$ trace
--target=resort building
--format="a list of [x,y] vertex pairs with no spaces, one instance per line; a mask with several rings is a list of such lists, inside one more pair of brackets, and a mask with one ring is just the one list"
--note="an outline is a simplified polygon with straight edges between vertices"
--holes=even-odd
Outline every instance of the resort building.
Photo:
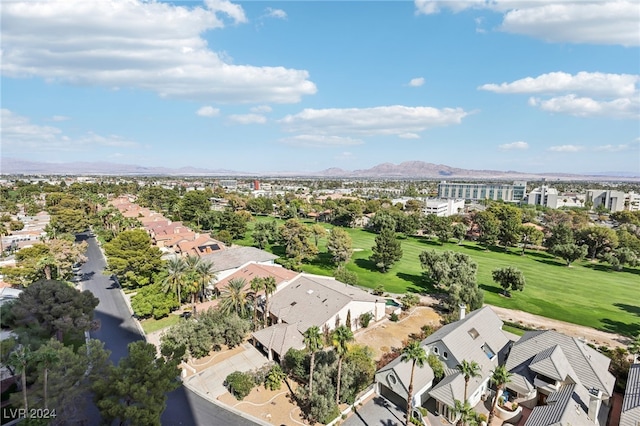
[[509,202],[517,202],[521,201],[525,198],[526,186],[526,182],[522,181],[517,181],[512,184],[500,183],[473,183],[451,182],[442,181],[438,186],[438,198],[451,199],[461,199],[474,201],[487,200],[501,200]]

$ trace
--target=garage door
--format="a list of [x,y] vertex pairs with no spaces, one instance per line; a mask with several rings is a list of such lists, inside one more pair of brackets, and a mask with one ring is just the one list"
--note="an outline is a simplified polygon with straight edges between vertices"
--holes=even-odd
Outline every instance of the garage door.
[[403,397],[399,395],[389,388],[382,384],[380,384],[380,390],[381,396],[385,397],[388,400],[396,405],[401,408],[406,408],[406,401]]

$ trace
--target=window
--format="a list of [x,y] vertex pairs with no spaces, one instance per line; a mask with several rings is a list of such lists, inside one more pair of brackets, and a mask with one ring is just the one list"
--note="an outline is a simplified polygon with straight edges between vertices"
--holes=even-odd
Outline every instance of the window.
[[434,346],[433,351],[436,355],[437,354],[439,353],[438,349],[439,348],[435,347]]
[[448,354],[445,350],[445,352],[443,352],[443,357],[445,360],[448,359]]
[[481,348],[489,359],[493,359],[495,356],[495,354],[489,346],[485,343]]

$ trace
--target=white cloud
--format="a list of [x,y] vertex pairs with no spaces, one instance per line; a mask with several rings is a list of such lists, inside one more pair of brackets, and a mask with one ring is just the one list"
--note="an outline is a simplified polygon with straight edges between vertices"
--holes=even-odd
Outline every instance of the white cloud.
[[579,72],[575,75],[562,72],[553,72],[534,77],[528,77],[509,83],[504,82],[500,84],[484,84],[478,89],[500,93],[574,93],[595,96],[614,96],[618,97],[633,95],[637,90],[636,86],[640,80],[640,75],[620,74],[609,74],[597,72]]
[[50,121],[59,122],[66,121],[70,120],[70,117],[59,115],[55,115],[50,118]]
[[310,134],[341,135],[345,134],[365,136],[380,135],[399,135],[407,133],[417,133],[433,127],[460,124],[462,119],[469,114],[460,108],[409,107],[400,105],[366,108],[360,108],[306,109],[294,115],[287,115],[280,122],[286,131]]
[[213,106],[204,106],[199,109],[198,109],[196,113],[198,116],[207,117],[214,117],[219,115],[220,111],[220,109],[212,107]]
[[609,145],[604,145],[595,147],[593,151],[615,152],[627,151],[629,150],[636,149],[640,146],[637,144],[623,144],[615,145],[607,144]]
[[284,10],[278,9],[274,9],[270,7],[269,7],[265,9],[265,16],[268,17],[279,19],[287,19],[287,14]]
[[282,139],[279,141],[290,145],[308,147],[325,147],[330,146],[353,145],[359,145],[365,143],[360,139],[348,137],[321,135],[310,135],[304,134]]
[[63,134],[61,129],[51,126],[45,126],[32,123],[28,118],[14,113],[7,109],[0,109],[1,122],[0,133],[5,152],[26,155],[31,151],[66,151],[89,150],[97,146],[128,148],[135,148],[139,146],[136,142],[130,141],[117,135],[102,136],[90,131],[79,137],[73,137]]
[[419,139],[420,137],[421,136],[415,133],[401,133],[403,134],[399,134],[398,137],[404,139]]
[[425,81],[426,80],[422,77],[417,77],[419,78],[414,78],[410,80],[409,85],[409,86],[414,87],[419,87],[424,85]]
[[575,95],[565,95],[567,96],[554,97],[547,100],[543,100],[536,98],[529,98],[529,104],[538,107],[543,110],[556,113],[564,113],[580,117],[605,116],[619,118],[640,118],[640,101],[637,97],[633,98],[621,98],[610,101],[595,100],[588,97],[578,97]]
[[429,0],[415,0],[416,14],[433,14],[447,8],[455,13],[468,9],[488,9],[503,14],[503,20],[498,29],[507,32],[526,35],[552,42],[558,42],[604,44],[617,44],[627,46],[640,46],[640,36],[638,32],[638,17],[640,13],[640,3],[635,0],[600,0],[596,1],[576,0],[486,0],[451,1]]
[[583,146],[575,145],[561,145],[559,146],[553,146],[549,148],[548,147],[548,151],[557,152],[577,152],[583,150],[584,148]]
[[529,148],[529,144],[527,142],[521,141],[517,141],[515,142],[499,145],[499,149],[504,150],[525,150]]
[[237,114],[235,115],[229,115],[228,118],[231,121],[237,124],[244,124],[242,125],[251,124],[263,124],[267,122],[267,118],[262,115],[258,114]]
[[250,108],[250,111],[254,113],[267,113],[272,112],[272,108],[270,106],[266,105],[262,105],[258,106]]
[[640,75],[620,74],[610,74],[595,72],[580,72],[574,75],[562,72],[553,72],[534,77],[529,77],[517,80],[510,83],[504,82],[500,84],[484,84],[477,89],[503,94],[542,94],[553,95],[547,99],[532,96],[529,100],[529,105],[551,112],[564,113],[582,117],[593,116],[606,116],[620,118],[637,118],[640,114],[640,93],[638,86]]
[[135,0],[102,0],[80,2],[68,1],[9,2],[3,5],[1,35],[3,41],[0,59],[2,74],[12,78],[34,77],[80,85],[97,85],[113,88],[134,88],[148,90],[165,97],[224,103],[299,102],[302,96],[316,93],[316,87],[305,70],[232,64],[224,54],[211,51],[201,33],[225,26],[219,15],[228,17],[236,24],[248,21],[241,6],[220,0],[205,0],[205,7],[184,7],[162,2]]

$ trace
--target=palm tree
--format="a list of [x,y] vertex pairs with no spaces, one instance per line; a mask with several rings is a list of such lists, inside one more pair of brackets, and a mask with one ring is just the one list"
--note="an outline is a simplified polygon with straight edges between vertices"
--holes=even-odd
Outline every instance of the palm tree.
[[310,353],[310,365],[309,388],[309,395],[311,399],[313,392],[313,376],[315,364],[315,353],[320,350],[323,346],[322,339],[322,335],[320,331],[319,327],[314,325],[305,331],[304,336],[304,341],[306,348]]
[[46,280],[52,280],[51,266],[57,266],[55,258],[51,255],[48,254],[43,256],[38,260],[37,265],[38,269],[43,271],[45,275]]
[[479,377],[481,374],[481,369],[477,362],[473,361],[470,362],[463,359],[461,363],[455,367],[463,374],[465,382],[464,397],[464,402],[467,403],[468,387],[468,383],[471,378]]
[[199,291],[200,287],[200,278],[197,272],[198,265],[200,262],[200,258],[197,256],[188,254],[184,260],[186,268],[185,277],[185,285],[189,292],[191,297],[192,307],[192,312],[195,311],[196,296]]
[[496,408],[498,401],[503,391],[504,387],[507,383],[511,382],[512,373],[509,372],[504,365],[496,367],[493,371],[490,379],[492,383],[496,385],[496,394],[489,413],[488,422],[489,426],[494,416],[494,412]]
[[269,296],[275,292],[277,288],[276,280],[273,276],[263,277],[263,283],[266,297],[265,308],[264,322],[265,326],[268,326],[269,310]]
[[206,285],[216,278],[216,273],[214,270],[214,265],[212,261],[202,260],[202,258],[196,267],[196,271],[200,278],[200,286],[201,298],[204,294]]
[[334,330],[332,337],[335,350],[338,357],[337,391],[336,394],[336,404],[339,404],[340,391],[341,379],[341,371],[342,361],[344,356],[348,351],[347,343],[354,339],[353,333],[347,326],[341,325]]
[[232,278],[228,283],[228,285],[223,290],[220,299],[220,304],[219,304],[221,311],[227,314],[234,312],[244,319],[247,315],[247,303],[246,292],[243,290],[246,285],[246,280],[243,278]]
[[35,353],[36,357],[36,361],[42,366],[43,370],[43,387],[44,407],[46,411],[48,408],[48,376],[49,370],[51,366],[59,361],[59,355],[52,347],[48,346],[44,346]]
[[456,399],[454,402],[454,406],[453,410],[456,416],[460,416],[457,425],[461,426],[465,424],[469,421],[475,419],[475,413],[472,406],[470,405],[468,401],[462,402]]
[[424,349],[417,340],[412,340],[402,351],[402,362],[412,362],[410,381],[408,391],[406,425],[408,426],[410,423],[412,407],[413,385],[415,365],[418,365],[419,369],[423,367],[427,361],[427,355]]
[[186,271],[186,265],[182,258],[177,258],[168,259],[167,268],[168,275],[163,282],[163,291],[166,293],[173,290],[177,295],[178,304],[180,307],[182,303],[181,294],[181,287],[184,286],[184,275]]
[[254,332],[257,328],[257,312],[259,297],[258,293],[264,288],[263,279],[259,277],[256,277],[250,281],[250,288],[252,292],[253,306],[253,326]]
[[27,366],[30,362],[32,358],[32,354],[28,347],[21,345],[18,349],[14,350],[9,356],[8,365],[14,367],[15,371],[21,373],[21,384],[23,397],[23,401],[25,412],[29,414],[28,406],[27,393],[26,372]]

